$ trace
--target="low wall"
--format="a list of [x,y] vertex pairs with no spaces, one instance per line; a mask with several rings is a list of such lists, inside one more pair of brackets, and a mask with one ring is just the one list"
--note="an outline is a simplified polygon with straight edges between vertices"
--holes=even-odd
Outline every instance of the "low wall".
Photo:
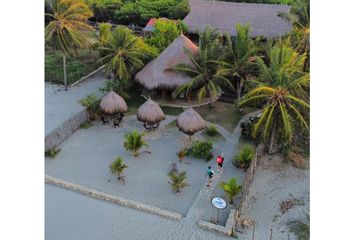
[[86,110],[84,110],[76,114],[65,121],[58,127],[52,131],[52,132],[45,136],[45,150],[50,149],[57,146],[70,136],[79,128],[80,124],[81,124],[89,120],[89,116]]
[[178,221],[182,219],[182,215],[178,213],[167,211],[154,206],[127,199],[122,198],[117,196],[105,193],[89,188],[85,186],[69,182],[65,180],[46,175],[45,178],[45,182],[51,184],[59,186],[67,189],[72,190],[100,200],[104,200],[112,203],[117,204],[150,213],[170,219]]
[[225,226],[223,226],[219,225],[204,221],[200,221],[198,222],[198,226],[204,229],[215,232],[220,233],[225,235],[230,236],[233,234],[233,228],[235,224],[235,215],[236,209],[232,209],[229,214],[229,216]]

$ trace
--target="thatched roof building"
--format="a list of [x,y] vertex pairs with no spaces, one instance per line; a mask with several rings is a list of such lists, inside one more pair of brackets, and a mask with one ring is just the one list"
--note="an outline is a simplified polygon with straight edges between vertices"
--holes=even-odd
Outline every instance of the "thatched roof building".
[[121,97],[113,91],[111,91],[104,96],[103,96],[100,103],[100,107],[103,112],[107,114],[123,113],[127,112],[128,108],[126,103],[122,97]]
[[198,48],[192,41],[182,34],[177,38],[155,59],[146,65],[141,71],[136,74],[135,79],[146,88],[150,90],[153,89],[173,89],[191,80],[189,76],[169,69],[180,63],[191,64],[191,61],[185,53],[184,48],[188,49],[194,54],[198,53]]
[[215,27],[222,33],[227,32],[234,37],[236,34],[235,24],[239,23],[243,25],[249,23],[251,28],[250,35],[252,37],[262,36],[266,38],[273,38],[282,36],[292,28],[291,24],[277,16],[279,12],[289,12],[291,7],[286,5],[264,4],[241,3],[231,2],[196,0],[191,0],[189,1],[191,9],[190,13],[182,20],[187,24],[189,33],[197,34],[207,26]]
[[153,124],[157,123],[165,119],[165,116],[162,110],[158,104],[153,101],[149,98],[144,104],[140,106],[137,113],[137,117],[139,121],[148,123]]
[[207,125],[206,121],[192,108],[187,109],[187,110],[180,114],[177,120],[176,124],[180,131],[181,131],[186,134],[191,135],[206,128],[208,126]]

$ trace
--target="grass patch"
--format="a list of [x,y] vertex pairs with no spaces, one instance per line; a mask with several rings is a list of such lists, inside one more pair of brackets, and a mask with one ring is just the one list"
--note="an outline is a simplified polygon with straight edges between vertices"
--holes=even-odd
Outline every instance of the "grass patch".
[[207,129],[205,130],[200,134],[203,136],[206,141],[214,142],[219,141],[226,141],[226,139],[222,134],[217,131],[216,134],[210,135],[209,133],[208,135]]
[[127,115],[133,115],[137,114],[137,111],[140,106],[146,101],[144,98],[140,97],[136,96],[138,97],[133,97],[129,99],[126,100],[127,106],[128,106],[128,110],[126,114]]
[[164,127],[168,128],[177,128],[176,125],[176,120],[174,120],[172,121]]
[[60,149],[59,149],[55,147],[50,149],[49,149],[45,151],[45,157],[54,158],[55,158],[57,154],[62,150]]
[[229,132],[232,133],[235,128],[242,117],[247,114],[256,110],[255,108],[247,107],[241,112],[235,108],[234,104],[230,103],[227,103],[218,101],[214,104],[214,108],[211,108],[207,105],[199,107],[194,108],[205,120],[213,123],[218,124],[223,127]]
[[87,129],[91,127],[92,125],[93,127],[93,123],[90,121],[86,122],[85,122],[79,125],[81,126],[78,126],[82,129]]
[[161,106],[161,108],[163,111],[165,115],[171,115],[176,116],[182,113],[183,111],[183,109],[182,108],[178,108],[163,106]]
[[300,221],[294,221],[289,224],[290,226],[290,227],[289,231],[295,234],[298,240],[309,240],[310,238],[310,225]]

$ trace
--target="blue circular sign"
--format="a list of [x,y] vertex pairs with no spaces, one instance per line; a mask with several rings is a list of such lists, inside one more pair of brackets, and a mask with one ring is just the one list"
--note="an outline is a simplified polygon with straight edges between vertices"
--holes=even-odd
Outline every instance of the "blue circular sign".
[[219,197],[214,197],[211,202],[212,202],[212,204],[215,208],[220,209],[225,209],[227,206],[227,204],[225,200]]

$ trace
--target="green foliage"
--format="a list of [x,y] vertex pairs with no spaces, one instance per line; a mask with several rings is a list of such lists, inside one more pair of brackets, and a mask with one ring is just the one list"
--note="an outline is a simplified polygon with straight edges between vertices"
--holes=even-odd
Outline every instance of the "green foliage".
[[187,149],[186,154],[187,156],[191,156],[197,158],[204,159],[207,161],[211,160],[213,157],[212,149],[213,147],[211,142],[205,141],[194,141],[191,147]]
[[84,98],[80,100],[79,99],[79,103],[83,106],[85,106],[90,116],[90,119],[93,120],[97,119],[97,117],[99,114],[99,109],[100,99],[97,99],[96,95],[95,94],[91,94],[89,95],[88,95]]
[[170,20],[164,19],[158,19],[156,22],[154,31],[151,37],[147,38],[146,41],[149,44],[153,46],[159,50],[159,52],[161,52],[168,46],[169,46],[171,42],[179,36],[181,32],[176,23]]
[[235,2],[241,2],[252,3],[256,3],[273,4],[285,4],[290,5],[295,1],[297,0],[220,0],[218,1]]
[[302,222],[300,221],[295,221],[293,222],[289,223],[290,227],[289,231],[295,234],[296,235],[298,240],[309,240],[310,238],[310,225]]
[[45,157],[54,158],[55,158],[55,156],[62,150],[60,149],[59,149],[55,147],[50,149],[49,149],[45,151]]
[[108,44],[109,40],[112,36],[111,31],[112,25],[109,23],[100,23],[99,26],[99,39],[101,46],[106,46]]
[[181,189],[182,189],[187,186],[189,186],[189,184],[185,182],[187,178],[186,173],[188,172],[184,171],[180,173],[177,173],[173,172],[168,174],[168,175],[170,178],[171,182],[168,183],[170,183],[172,188],[176,193],[180,193]]
[[237,179],[235,178],[231,178],[228,182],[224,182],[224,181],[219,184],[219,187],[224,190],[229,200],[230,204],[233,204],[233,197],[234,197],[239,193],[241,192],[243,186],[237,185]]
[[215,125],[212,124],[206,128],[205,133],[209,136],[216,136],[218,133],[219,135],[219,133]]
[[97,21],[101,22],[105,22],[113,19],[115,11],[121,7],[123,3],[122,0],[85,0],[90,8],[94,13],[94,17]]
[[253,147],[249,145],[245,145],[241,150],[239,154],[235,155],[234,160],[234,165],[235,163],[236,167],[241,168],[246,170],[249,166],[252,160],[253,160],[254,154],[255,153]]
[[85,122],[79,125],[81,126],[78,126],[82,129],[87,129],[92,126],[93,126],[93,123],[90,121],[86,121],[88,122]]
[[131,81],[129,81],[124,79],[120,81],[114,80],[106,80],[104,86],[99,88],[102,92],[106,92],[113,91],[115,92],[125,99],[130,99],[131,97],[128,90],[131,86]]
[[117,175],[118,180],[120,180],[122,176],[122,174],[127,167],[128,169],[128,166],[124,163],[122,158],[120,156],[116,158],[115,161],[113,161],[109,167],[111,173]]
[[170,8],[169,15],[170,18],[173,19],[184,19],[185,16],[190,12],[190,8],[188,0],[181,0],[178,4]]
[[144,138],[144,133],[140,133],[136,130],[134,130],[129,133],[125,134],[124,148],[128,151],[130,151],[133,153],[134,157],[138,157],[139,156],[139,152],[138,151],[141,147],[146,146],[148,147],[148,144],[144,141],[143,136]]

